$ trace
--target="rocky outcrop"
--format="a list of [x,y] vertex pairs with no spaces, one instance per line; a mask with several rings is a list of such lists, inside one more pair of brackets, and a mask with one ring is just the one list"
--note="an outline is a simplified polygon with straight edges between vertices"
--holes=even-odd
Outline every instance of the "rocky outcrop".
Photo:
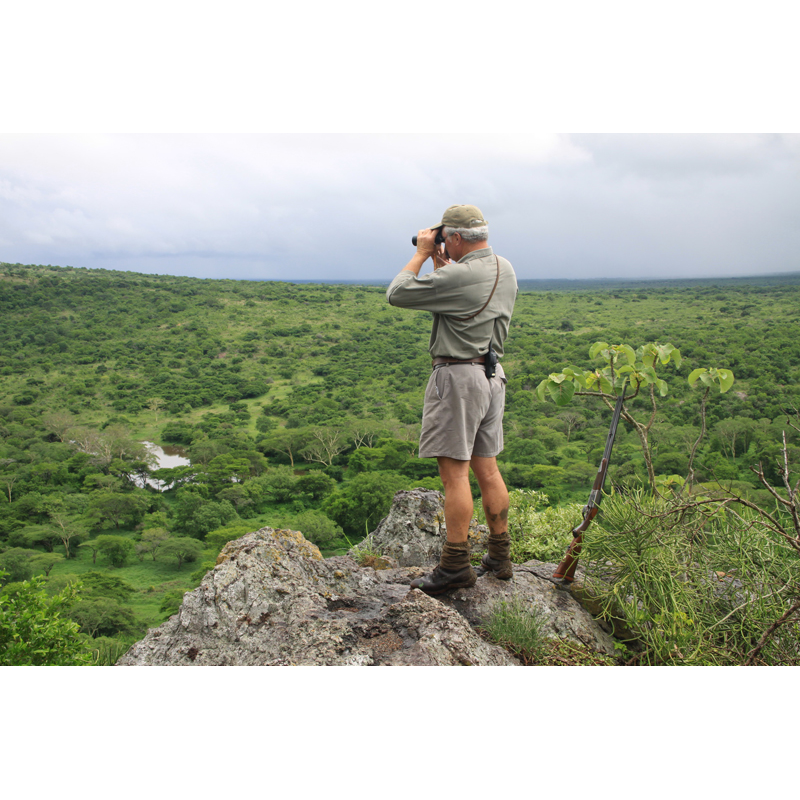
[[[370,536],[350,551],[355,555],[368,548],[376,550],[384,556],[394,560],[398,566],[419,566],[438,561],[446,534],[442,494],[436,490],[416,489],[411,491],[400,491],[396,493],[388,515],[379,524],[377,528]],[[485,551],[489,533],[486,525],[479,525],[473,519],[468,535],[472,553]]]
[[373,549],[386,548],[390,569],[361,566],[352,555],[323,559],[318,549],[298,532],[264,528],[225,545],[217,563],[195,591],[186,594],[179,612],[158,628],[152,630],[117,663],[121,665],[518,665],[510,653],[480,636],[480,625],[496,603],[515,595],[539,611],[545,622],[547,635],[581,643],[599,652],[613,653],[613,640],[571,596],[548,579],[554,567],[534,562],[514,566],[514,580],[502,582],[489,575],[481,577],[473,588],[457,590],[435,599],[409,587],[410,581],[428,571],[437,560],[443,539],[440,494],[423,490],[398,493],[391,512],[373,535]]

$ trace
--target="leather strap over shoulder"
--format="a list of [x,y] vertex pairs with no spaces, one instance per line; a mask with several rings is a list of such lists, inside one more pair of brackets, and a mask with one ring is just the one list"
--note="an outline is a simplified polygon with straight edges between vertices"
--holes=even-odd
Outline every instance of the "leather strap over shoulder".
[[495,282],[492,290],[485,304],[480,310],[469,316],[460,318],[456,317],[452,318],[458,321],[467,321],[475,317],[483,311],[488,305],[492,298],[498,284],[500,267],[499,266],[499,259],[497,255],[495,255],[497,266],[497,272]]

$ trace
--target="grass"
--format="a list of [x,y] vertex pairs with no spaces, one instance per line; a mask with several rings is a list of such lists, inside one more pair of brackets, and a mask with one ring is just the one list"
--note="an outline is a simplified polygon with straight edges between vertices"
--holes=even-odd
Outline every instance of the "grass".
[[519,596],[514,595],[508,600],[501,600],[495,606],[483,626],[486,634],[491,640],[508,650],[525,664],[539,663],[544,655],[545,647],[544,625],[540,615],[535,607],[527,605]]
[[[111,574],[122,579],[134,587],[135,593],[126,605],[132,609],[144,633],[147,627],[157,627],[169,617],[160,610],[164,594],[169,591],[181,590],[185,592],[196,588],[197,582],[190,577],[197,564],[185,563],[178,569],[177,560],[161,557],[154,562],[149,555],[141,562],[133,555],[123,567],[111,567],[106,558],[99,554],[94,564],[90,553],[85,549],[79,549],[76,558],[66,559],[54,566],[49,578],[78,578],[91,571]],[[134,531],[110,529],[97,534],[112,534],[134,539]]]
[[501,600],[496,605],[480,631],[485,638],[501,646],[527,666],[611,666],[615,662],[611,657],[597,653],[583,646],[564,641],[547,638],[544,633],[544,623],[536,607],[528,604],[516,594],[508,600]]

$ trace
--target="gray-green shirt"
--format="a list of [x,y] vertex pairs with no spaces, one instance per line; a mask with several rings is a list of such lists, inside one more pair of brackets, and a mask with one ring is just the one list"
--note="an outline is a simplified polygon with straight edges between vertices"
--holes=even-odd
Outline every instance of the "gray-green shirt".
[[490,342],[498,356],[502,356],[518,288],[514,271],[507,259],[499,258],[499,278],[496,289],[487,307],[469,321],[456,319],[473,315],[488,301],[497,276],[497,261],[490,246],[470,252],[456,263],[446,265],[431,273],[418,277],[410,270],[401,271],[387,289],[387,300],[392,306],[429,311],[434,315],[429,349],[432,357],[449,356],[458,359],[470,359],[486,353]]

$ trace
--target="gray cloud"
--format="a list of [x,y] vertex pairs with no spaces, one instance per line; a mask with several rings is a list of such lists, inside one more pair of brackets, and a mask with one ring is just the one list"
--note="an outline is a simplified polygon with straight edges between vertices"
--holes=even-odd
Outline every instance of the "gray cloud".
[[411,256],[410,235],[437,220],[446,206],[460,201],[479,204],[490,223],[493,245],[516,265],[520,277],[639,277],[753,274],[797,270],[800,146],[797,135],[532,135],[528,136],[384,135],[174,135],[0,136],[0,260],[215,277],[306,279],[390,279]]

